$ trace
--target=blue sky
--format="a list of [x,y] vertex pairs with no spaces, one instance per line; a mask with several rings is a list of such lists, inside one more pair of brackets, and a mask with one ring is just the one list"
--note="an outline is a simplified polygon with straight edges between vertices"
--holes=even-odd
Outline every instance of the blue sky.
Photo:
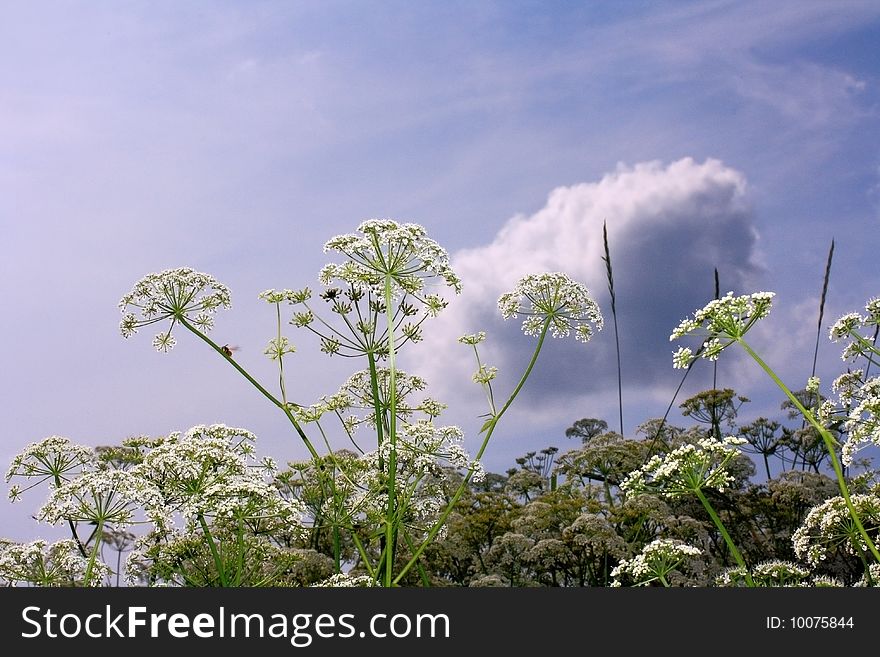
[[[809,376],[822,271],[832,236],[836,245],[825,323],[875,297],[880,199],[880,4],[842,1],[826,2],[44,2],[5,3],[0,10],[0,308],[4,365],[0,391],[6,411],[0,457],[5,463],[26,444],[55,433],[92,446],[216,421],[249,428],[259,435],[263,451],[283,461],[305,455],[283,421],[229,366],[184,335],[170,355],[156,354],[144,332],[125,342],[119,335],[117,301],[143,274],[184,265],[211,273],[233,290],[233,309],[218,316],[215,339],[241,345],[237,359],[270,385],[275,373],[261,351],[274,329],[270,309],[256,298],[264,288],[315,286],[325,240],[375,216],[421,223],[447,249],[464,280],[464,293],[428,331],[428,345],[402,357],[409,370],[426,375],[473,447],[482,408],[459,333],[486,329],[488,358],[500,366],[499,393],[512,389],[533,344],[494,313],[495,301],[520,275],[541,269],[566,271],[588,284],[607,316],[610,312],[601,259],[601,223],[607,221],[621,323],[626,434],[644,420],[662,415],[681,376],[670,365],[669,333],[679,319],[713,296],[713,267],[718,267],[723,291],[773,290],[780,296],[772,315],[754,333],[755,346],[795,388]],[[486,466],[503,472],[519,454],[551,445],[568,448],[563,432],[578,417],[617,417],[611,326],[588,345],[551,342],[515,411],[488,451]],[[351,371],[349,361],[329,360],[291,327],[288,334],[300,350],[291,361],[288,392],[303,403],[335,390]],[[781,398],[754,365],[727,353],[719,366],[719,382],[753,399],[741,412],[744,420],[777,412]],[[46,532],[27,518],[42,500],[33,495],[0,511],[12,539]],[[837,348],[823,339],[819,370],[828,383],[842,368]],[[693,372],[691,392],[710,386],[710,369]]]

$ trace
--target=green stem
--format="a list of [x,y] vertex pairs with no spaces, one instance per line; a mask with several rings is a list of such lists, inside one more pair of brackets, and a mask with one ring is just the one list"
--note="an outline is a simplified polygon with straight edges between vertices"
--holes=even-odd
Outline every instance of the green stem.
[[[282,398],[281,400],[284,406],[287,407],[287,399],[283,363],[284,353],[278,353],[279,373],[279,386]],[[277,328],[276,339],[279,352],[284,352],[281,347],[282,341],[281,324],[280,303],[276,303],[276,310]]]
[[203,515],[200,512],[198,519],[201,526],[216,566],[221,586],[226,588],[228,585],[224,567],[212,535],[205,520]]
[[720,518],[717,514],[709,501],[704,494],[701,489],[697,488],[694,491],[697,496],[710,516],[713,522],[719,530],[737,564],[744,570],[746,583],[750,588],[755,586],[748,569],[743,558],[723,524]]
[[277,399],[257,381],[238,363],[231,357],[224,352],[222,348],[188,322],[184,317],[177,318],[181,324],[205,342],[228,362],[241,374],[264,396],[272,403],[283,411],[316,462],[320,460],[318,453],[291,412],[290,405]]
[[386,515],[385,537],[386,545],[386,561],[384,577],[386,587],[392,586],[393,570],[396,536],[395,526],[396,504],[396,422],[396,373],[393,316],[391,310],[392,295],[390,274],[385,275],[385,310],[388,327],[389,395],[389,455],[387,485],[388,501]]
[[351,535],[356,548],[361,556],[361,558],[369,576],[374,579],[376,578],[376,574],[370,563],[369,558],[363,545],[357,535],[355,528],[351,527]]
[[[475,457],[475,462],[480,460],[487,447],[498,422],[514,401],[531,373],[541,350],[550,324],[549,317],[544,323],[534,352],[528,365],[516,387],[500,411],[487,422],[484,428],[486,435]],[[473,464],[469,469],[452,498],[445,508],[438,521],[434,524],[424,540],[415,551],[413,555],[394,580],[397,584],[401,579],[416,562],[427,546],[434,538],[443,526],[465,490],[474,472]]]
[[798,410],[819,433],[824,441],[839,487],[842,496],[849,512],[860,534],[877,562],[880,562],[880,552],[868,535],[851,500],[849,492],[836,451],[836,441],[827,429],[819,423],[811,412],[807,409],[803,405],[775,373],[751,348],[741,337],[736,339],[746,351],[778,386]]
[[101,545],[101,541],[104,523],[104,519],[102,517],[98,522],[95,532],[95,540],[84,577],[84,582],[87,586],[91,580],[91,576],[97,557]]

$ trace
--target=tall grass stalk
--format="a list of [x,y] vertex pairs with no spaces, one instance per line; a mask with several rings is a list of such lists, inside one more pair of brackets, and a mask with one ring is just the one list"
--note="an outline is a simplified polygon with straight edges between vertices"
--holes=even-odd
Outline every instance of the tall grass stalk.
[[616,357],[618,388],[619,414],[620,435],[624,436],[623,410],[622,399],[622,374],[618,327],[616,308],[616,297],[614,287],[613,271],[610,253],[607,231],[607,223],[603,221],[603,240],[605,256],[602,258],[606,265],[606,273],[610,297],[615,339]]
[[[720,292],[719,273],[717,267],[714,270],[714,290],[715,294],[714,298],[717,300],[720,299]],[[717,359],[713,361],[713,376],[712,389],[717,391],[717,373],[718,363]]]
[[822,324],[824,316],[824,311],[828,287],[833,256],[835,244],[834,239],[832,239],[827,258],[820,301],[817,327],[816,340],[813,357],[811,373],[811,377],[815,376],[816,371],[819,346],[822,330]]

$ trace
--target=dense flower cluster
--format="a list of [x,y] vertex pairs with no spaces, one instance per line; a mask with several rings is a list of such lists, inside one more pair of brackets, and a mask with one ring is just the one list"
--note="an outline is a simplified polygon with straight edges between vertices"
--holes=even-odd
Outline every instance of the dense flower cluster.
[[120,300],[119,307],[124,316],[120,324],[120,330],[124,338],[131,337],[142,327],[170,320],[169,328],[155,336],[153,344],[158,351],[167,352],[177,343],[171,332],[176,322],[183,320],[190,322],[201,331],[208,331],[213,327],[215,314],[218,309],[232,307],[228,288],[209,275],[184,267],[150,274],[136,282],[132,290]]
[[[690,335],[698,335],[704,338],[698,355],[704,359],[716,360],[722,350],[746,334],[755,323],[769,314],[774,293],[770,292],[761,292],[735,297],[731,291],[722,297],[711,301],[701,309],[695,311],[693,318],[684,318],[669,337],[671,341]],[[687,368],[697,356],[689,347],[681,347],[673,355],[673,365],[677,368]]]
[[[96,466],[95,452],[90,448],[75,444],[65,437],[54,435],[30,444],[23,451],[14,457],[6,473],[5,478],[7,482],[17,477],[27,480],[26,488],[31,488],[48,480],[52,484],[62,483]],[[12,502],[18,500],[23,489],[18,485],[12,485],[9,496]]]
[[513,290],[499,297],[498,305],[504,319],[523,317],[522,330],[526,335],[535,336],[540,335],[546,322],[553,337],[565,338],[574,330],[576,340],[587,343],[595,331],[602,329],[604,320],[598,306],[585,286],[562,273],[555,272],[528,275],[521,279]]
[[671,498],[711,487],[722,492],[735,480],[728,468],[732,460],[740,454],[738,446],[746,443],[745,438],[727,437],[721,440],[713,438],[703,438],[695,444],[685,444],[666,454],[653,456],[645,465],[631,473],[621,484],[621,490],[630,493],[653,493]]
[[622,561],[612,570],[611,575],[614,580],[612,586],[621,586],[624,581],[630,581],[633,586],[646,586],[658,581],[668,586],[667,577],[673,572],[678,570],[687,565],[688,560],[699,557],[702,553],[700,549],[672,539],[657,539],[646,545],[638,555],[631,559]]
[[164,499],[157,487],[138,475],[124,470],[105,470],[86,473],[52,490],[47,501],[38,512],[38,518],[51,524],[68,521],[99,524],[121,530],[131,524],[136,510],[142,509],[150,521],[159,526],[167,526],[171,521]]
[[21,584],[34,584],[40,586],[101,586],[110,572],[109,566],[99,562],[91,571],[87,581],[88,559],[81,554],[75,541],[70,538],[49,544],[45,539],[22,544],[0,540],[0,586],[13,586]]
[[[833,554],[839,552],[850,555],[864,556],[868,554],[868,548],[854,524],[843,497],[838,496],[830,499],[812,508],[802,524],[791,537],[796,555],[811,565],[819,566]],[[880,536],[880,496],[869,494],[851,495],[851,501],[868,535],[876,542]]]
[[358,232],[338,236],[327,241],[324,247],[325,252],[339,252],[349,259],[343,264],[328,264],[322,270],[320,276],[322,284],[331,286],[336,280],[360,290],[372,292],[380,296],[384,295],[386,276],[390,281],[395,295],[405,294],[416,295],[420,294],[429,280],[438,279],[458,293],[461,289],[461,282],[450,266],[447,252],[433,240],[427,237],[424,227],[411,223],[401,223],[388,219],[370,219],[358,225]]

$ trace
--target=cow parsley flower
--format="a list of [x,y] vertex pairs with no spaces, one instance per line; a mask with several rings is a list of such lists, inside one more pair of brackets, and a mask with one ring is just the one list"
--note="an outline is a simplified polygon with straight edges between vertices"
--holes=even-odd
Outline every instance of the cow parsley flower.
[[848,436],[842,448],[841,459],[845,465],[851,465],[856,453],[870,445],[880,446],[880,377],[873,377],[867,380],[858,390],[847,389],[845,394],[850,403],[854,404],[847,415],[844,423]]
[[522,330],[526,335],[537,336],[542,332],[544,324],[548,322],[551,335],[556,338],[565,338],[574,330],[576,340],[587,343],[595,331],[603,328],[603,318],[599,308],[584,285],[573,280],[565,274],[554,272],[528,275],[521,279],[513,290],[499,297],[498,305],[504,319],[523,317]]
[[655,582],[659,582],[665,586],[669,586],[668,575],[688,565],[688,561],[695,559],[701,555],[700,549],[672,539],[657,539],[646,545],[638,555],[631,559],[622,561],[610,572],[613,579],[612,586],[619,587],[626,581],[631,581],[633,586],[647,586]]
[[358,587],[373,587],[377,586],[376,581],[371,577],[364,575],[352,575],[344,573],[337,573],[326,579],[311,585],[312,587],[327,588],[339,588],[343,587],[347,588]]
[[461,282],[450,266],[447,252],[433,240],[427,237],[424,227],[411,223],[401,223],[388,219],[371,219],[360,224],[356,233],[341,235],[328,240],[323,248],[325,252],[333,251],[345,255],[349,260],[342,264],[328,264],[322,269],[320,277],[323,285],[331,285],[333,281],[340,281],[359,290],[371,291],[383,297],[386,277],[390,279],[395,297],[401,293],[415,295],[422,291],[427,281],[437,279],[458,293],[461,289]]
[[134,473],[120,470],[88,472],[53,490],[48,500],[38,512],[38,519],[53,524],[66,521],[100,524],[120,530],[132,523],[136,509],[141,508],[149,520],[158,526],[165,526],[171,521],[164,499],[156,486]]
[[728,437],[721,440],[711,437],[699,440],[696,444],[686,444],[667,454],[653,456],[645,465],[631,473],[621,484],[621,489],[630,493],[652,493],[672,498],[707,488],[713,488],[723,492],[735,479],[728,469],[728,464],[740,454],[738,446],[747,442],[744,438]]
[[780,587],[809,585],[811,577],[811,570],[792,562],[774,559],[757,564],[749,570],[739,566],[729,568],[715,578],[716,585],[727,587],[747,586],[746,574],[750,573],[754,587]]
[[[863,557],[869,555],[869,549],[854,522],[843,497],[838,496],[829,499],[811,509],[801,526],[792,534],[792,542],[796,555],[811,565],[818,566],[836,552]],[[857,494],[851,496],[851,501],[868,535],[876,542],[880,536],[880,496],[869,494]]]
[[[747,333],[755,323],[769,314],[774,292],[760,292],[734,297],[732,292],[728,292],[725,296],[711,301],[701,309],[695,311],[693,318],[684,318],[669,337],[671,341],[693,334],[705,337],[698,356],[714,361],[724,349]],[[696,356],[690,349],[680,348],[673,356],[673,366],[677,368],[687,368]]]
[[[67,481],[96,466],[96,454],[91,448],[75,444],[65,437],[54,435],[37,442],[31,443],[20,453],[14,457],[6,473],[5,479],[8,483],[14,476],[33,481],[25,489],[31,488],[48,480],[52,484]],[[13,486],[10,492],[10,499],[15,502],[22,492],[21,486]]]
[[123,315],[120,330],[124,338],[131,337],[142,327],[170,320],[171,324],[167,330],[157,333],[152,345],[158,350],[166,352],[173,348],[175,341],[171,334],[175,323],[182,321],[189,322],[202,331],[209,331],[213,326],[213,316],[218,309],[231,307],[230,294],[228,288],[209,275],[184,267],[150,274],[136,282],[132,290],[120,300],[119,307]]
[[0,541],[0,585],[13,586],[20,584],[50,587],[82,585],[89,586],[101,586],[110,572],[110,568],[99,560],[94,563],[88,582],[84,580],[88,569],[88,559],[82,556],[75,541],[70,538],[50,543],[44,540],[38,540],[22,544],[5,541]]

